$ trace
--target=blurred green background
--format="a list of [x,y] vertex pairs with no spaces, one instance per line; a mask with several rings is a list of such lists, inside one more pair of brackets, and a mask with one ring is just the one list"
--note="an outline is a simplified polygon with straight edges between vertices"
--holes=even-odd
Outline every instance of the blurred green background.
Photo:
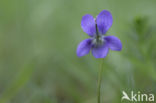
[[[119,52],[110,51],[108,56],[104,60],[102,83],[102,88],[101,92],[102,103],[121,103],[121,98],[123,90],[130,94],[132,90],[136,92],[140,91],[142,93],[151,93],[156,94],[156,0],[0,0],[0,103],[96,103],[97,77],[100,59],[96,59],[90,54],[81,58],[76,57],[76,50],[78,43],[89,36],[83,32],[80,25],[82,16],[86,14],[92,14],[95,18],[98,13],[104,9],[111,11],[114,21],[112,26],[107,35],[115,35],[123,42],[123,50]],[[128,101],[124,101],[123,102],[128,103]]]

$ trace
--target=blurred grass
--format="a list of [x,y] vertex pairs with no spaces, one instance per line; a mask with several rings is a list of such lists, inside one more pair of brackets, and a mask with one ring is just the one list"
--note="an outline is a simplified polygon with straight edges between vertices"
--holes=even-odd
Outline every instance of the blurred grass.
[[29,66],[24,67],[24,71],[23,69],[18,72],[20,72],[18,76],[17,76],[13,82],[14,83],[10,83],[12,84],[8,86],[6,91],[4,91],[4,93],[0,100],[0,103],[4,103],[8,102],[9,99],[15,95],[16,95],[16,94],[22,86],[26,84],[27,82],[31,77],[31,75],[33,71],[32,71],[34,67],[33,66],[32,64],[27,65]]
[[114,35],[120,38],[123,44],[123,48],[122,52],[110,52],[105,60],[102,85],[102,99],[103,103],[121,103],[121,91],[124,90],[128,92],[132,90],[147,93],[156,93],[156,63],[155,65],[156,59],[156,24],[156,12],[156,1],[154,0],[98,0],[96,1],[90,0],[33,0],[0,0],[0,102],[3,103],[96,103],[97,72],[99,65],[99,60],[94,58],[91,54],[79,59],[76,55],[76,47],[80,41],[89,37],[82,30],[80,26],[81,18],[84,15],[88,13],[96,17],[101,10],[106,9],[111,11],[114,19],[113,26],[106,35]]

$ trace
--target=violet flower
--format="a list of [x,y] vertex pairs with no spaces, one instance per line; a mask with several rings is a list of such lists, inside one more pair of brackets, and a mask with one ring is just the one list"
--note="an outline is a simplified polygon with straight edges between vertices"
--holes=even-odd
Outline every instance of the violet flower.
[[106,33],[111,26],[112,26],[113,20],[112,16],[110,12],[106,10],[104,10],[100,12],[96,19],[94,19],[92,15],[88,14],[84,15],[82,18],[81,22],[81,26],[84,32],[88,34],[91,38],[86,39],[80,42],[80,43],[77,48],[77,56],[79,57],[83,56],[87,54],[91,51],[92,51],[93,56],[96,58],[105,58],[107,55],[109,51],[109,49],[116,51],[120,51],[122,48],[122,44],[120,40],[117,37],[113,36],[105,36]]

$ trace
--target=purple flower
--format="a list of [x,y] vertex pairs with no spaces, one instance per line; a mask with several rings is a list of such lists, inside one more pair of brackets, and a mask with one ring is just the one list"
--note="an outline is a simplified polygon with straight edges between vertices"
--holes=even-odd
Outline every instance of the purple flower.
[[86,39],[80,42],[80,43],[77,48],[77,56],[80,57],[85,55],[89,53],[90,51],[91,50],[94,57],[97,58],[105,58],[107,55],[109,51],[109,49],[116,51],[120,51],[122,49],[122,45],[121,40],[114,36],[105,36],[106,33],[111,26],[112,26],[113,20],[112,16],[110,12],[106,10],[104,10],[100,12],[96,19],[94,19],[92,15],[88,14],[84,15],[82,18],[81,22],[81,26],[84,32],[86,32],[91,38]]

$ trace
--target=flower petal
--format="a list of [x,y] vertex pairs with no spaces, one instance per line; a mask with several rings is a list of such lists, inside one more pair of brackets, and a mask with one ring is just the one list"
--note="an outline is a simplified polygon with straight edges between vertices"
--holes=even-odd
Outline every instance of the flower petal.
[[80,57],[85,55],[88,54],[91,48],[91,45],[92,39],[86,39],[82,41],[81,41],[77,48],[77,56]]
[[111,50],[120,51],[121,51],[122,47],[122,43],[121,43],[120,39],[114,36],[105,36],[104,38],[108,46]]
[[94,48],[92,49],[92,53],[95,58],[105,58],[107,55],[109,51],[109,49],[107,45],[105,44],[99,47]]
[[90,36],[94,36],[96,34],[96,30],[95,21],[92,15],[88,14],[86,14],[86,15],[82,17],[81,24],[81,26],[84,32],[85,32]]
[[96,20],[99,33],[104,34],[108,31],[108,29],[112,26],[113,20],[112,14],[108,11],[106,10],[104,10],[100,12],[99,15],[98,15]]

